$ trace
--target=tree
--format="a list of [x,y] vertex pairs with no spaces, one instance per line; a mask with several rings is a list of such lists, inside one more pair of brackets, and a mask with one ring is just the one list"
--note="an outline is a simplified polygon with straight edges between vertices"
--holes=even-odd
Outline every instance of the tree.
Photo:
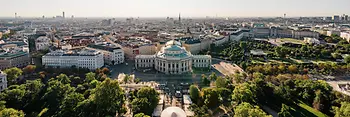
[[218,77],[215,82],[217,88],[227,88],[228,86],[228,80],[222,77]]
[[284,73],[286,68],[285,69],[285,65],[284,64],[280,64],[278,67],[278,69],[280,73]]
[[292,117],[291,113],[292,111],[290,107],[288,105],[282,104],[282,106],[281,110],[278,114],[279,117]]
[[140,78],[136,78],[135,81],[136,85],[137,84],[141,82],[141,79]]
[[238,102],[238,103],[245,102],[249,102],[253,103],[257,101],[256,100],[257,96],[256,97],[257,91],[256,86],[253,84],[244,83],[242,84],[237,85],[233,91],[232,98],[232,100]]
[[288,66],[288,71],[291,73],[297,73],[298,69],[297,66],[293,65],[289,65],[291,66]]
[[200,91],[198,87],[199,86],[193,85],[190,86],[190,91],[189,91],[191,99],[193,100],[193,102],[197,103],[200,96]]
[[257,106],[254,106],[246,102],[244,102],[240,104],[236,107],[235,106],[234,113],[234,117],[273,117],[269,115],[268,115],[262,110]]
[[27,74],[33,73],[35,71],[36,67],[35,65],[27,65],[24,69],[23,67],[23,72]]
[[57,80],[58,79],[54,80],[53,78],[48,82],[48,86],[44,95],[41,99],[46,101],[45,105],[48,109],[48,111],[44,114],[47,115],[51,115],[55,113],[57,113],[59,106],[61,102],[65,97],[67,95],[73,92],[74,92],[75,88],[70,86],[70,84],[64,84],[64,83]]
[[288,51],[285,47],[277,47],[275,50],[276,55],[280,57],[285,57],[287,55]]
[[9,81],[9,85],[14,84],[14,83],[19,76],[22,75],[23,71],[20,69],[16,67],[15,67],[8,69],[4,70],[4,73],[8,74],[7,75],[7,80]]
[[103,68],[102,71],[104,74],[109,74],[110,72],[111,71],[107,68]]
[[243,76],[241,76],[243,75],[239,73],[235,73],[233,76],[235,82],[238,83],[242,83],[244,80]]
[[212,117],[210,113],[207,111],[209,110],[207,106],[205,105],[199,107],[199,106],[195,104],[191,104],[193,105],[189,105],[191,106],[189,107],[191,111],[192,110],[194,112],[195,116],[193,117]]
[[7,101],[0,101],[0,111],[6,108],[6,104],[5,106],[6,102]]
[[5,101],[8,106],[9,104],[10,108],[21,109],[25,104],[23,103],[25,99],[25,93],[26,95],[25,87],[22,87],[18,85],[11,85],[12,86],[8,87],[8,89],[3,91],[0,95],[0,97],[1,101]]
[[215,81],[217,77],[217,76],[213,71],[210,76],[209,74],[209,78],[211,81]]
[[69,84],[71,81],[69,77],[65,74],[61,74],[58,76],[56,76],[56,79],[64,84]]
[[342,101],[341,106],[340,108],[336,107],[335,110],[335,117],[350,117],[350,102],[343,102]]
[[323,110],[323,107],[322,100],[323,102],[322,98],[323,100],[323,95],[321,91],[322,90],[317,90],[316,92],[315,90],[315,95],[316,95],[314,99],[313,105],[314,109],[319,110],[319,111]]
[[127,75],[125,75],[124,79],[123,77],[123,82],[126,84],[127,83],[131,80],[131,76]]
[[203,74],[202,73],[201,81],[204,86],[210,86],[210,80]]
[[332,57],[335,59],[341,59],[342,57],[340,53],[332,53]]
[[218,88],[216,89],[219,95],[219,97],[220,103],[225,105],[226,106],[230,105],[231,104],[231,100],[232,90],[225,88]]
[[93,102],[96,106],[97,111],[96,112],[96,116],[105,116],[109,115],[110,116],[117,114],[116,113],[120,114],[125,113],[126,110],[125,109],[123,106],[126,98],[124,94],[124,90],[120,87],[118,81],[116,80],[112,80],[108,78],[106,80],[99,84],[98,85],[95,89],[91,97],[93,98]]
[[151,117],[147,115],[146,115],[143,113],[137,113],[139,114],[135,114],[134,117]]
[[331,56],[331,52],[329,50],[323,49],[322,51],[321,49],[321,54],[323,58],[325,58],[329,56]]
[[95,78],[96,74],[92,72],[88,72],[90,73],[86,73],[85,76],[86,76],[85,81],[86,82],[88,83],[94,80],[95,80]]
[[6,108],[0,111],[0,117],[24,117],[25,114],[24,113],[22,110],[19,111],[15,109],[11,108]]
[[75,109],[78,105],[78,103],[84,101],[84,96],[82,94],[78,93],[71,93],[67,95],[66,95],[60,105],[60,110],[61,110],[58,115],[62,117],[70,117],[77,116],[77,114],[75,110]]
[[205,88],[201,91],[203,92],[203,97],[204,103],[207,107],[211,108],[215,108],[219,106],[220,102],[219,103],[220,99],[219,101],[219,95],[216,89],[217,88]]
[[154,107],[155,109],[158,104],[159,100],[159,94],[154,88],[148,87],[144,87],[137,91],[136,98],[131,102],[133,111],[136,113],[146,113],[144,114],[151,115],[153,113]]
[[350,56],[346,56],[344,59],[345,63],[350,64]]

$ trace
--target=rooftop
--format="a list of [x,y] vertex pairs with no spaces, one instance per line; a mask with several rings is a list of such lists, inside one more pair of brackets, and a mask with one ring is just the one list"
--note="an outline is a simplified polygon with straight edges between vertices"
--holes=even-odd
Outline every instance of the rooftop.
[[51,52],[46,54],[45,56],[94,56],[100,54],[100,52],[95,50],[91,50],[83,49],[85,50],[77,51],[67,51],[59,50]]
[[21,56],[28,55],[28,53],[23,51],[19,51],[13,50],[11,51],[2,51],[0,54],[0,58],[8,58],[17,57]]
[[114,47],[106,45],[88,45],[87,47],[93,48],[96,49],[103,50],[107,51],[112,52],[117,49],[122,49],[119,47]]

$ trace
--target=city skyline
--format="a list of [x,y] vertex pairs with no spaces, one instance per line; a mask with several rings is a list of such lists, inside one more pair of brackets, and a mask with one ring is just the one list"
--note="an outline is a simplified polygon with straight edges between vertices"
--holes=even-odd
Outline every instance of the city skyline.
[[234,0],[222,0],[219,2],[212,0],[203,0],[199,1],[191,0],[180,0],[176,1],[164,0],[149,0],[145,1],[141,0],[130,0],[126,1],[116,0],[102,0],[98,1],[94,0],[83,0],[67,1],[69,0],[52,1],[48,2],[43,0],[34,0],[28,1],[16,0],[6,1],[8,5],[4,5],[3,10],[0,17],[14,17],[15,13],[21,17],[40,17],[44,16],[46,17],[61,16],[64,11],[67,18],[73,15],[76,17],[177,17],[179,12],[183,18],[200,17],[207,17],[205,16],[214,17],[283,17],[283,14],[287,14],[287,17],[312,16],[330,16],[335,15],[350,14],[350,12],[346,5],[350,3],[348,0],[333,0],[331,5],[328,0],[319,0],[316,2],[309,0],[296,0],[292,1],[282,0],[267,0],[263,1],[257,0],[244,1]]

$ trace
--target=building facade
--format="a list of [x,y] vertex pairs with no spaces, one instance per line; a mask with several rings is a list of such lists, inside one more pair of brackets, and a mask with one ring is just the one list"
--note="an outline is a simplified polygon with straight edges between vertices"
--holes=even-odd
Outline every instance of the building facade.
[[344,39],[349,42],[350,42],[350,33],[348,32],[341,32],[340,37]]
[[21,50],[9,50],[1,52],[0,53],[0,68],[1,70],[13,67],[23,67],[27,66],[30,62],[30,60],[29,53],[25,52]]
[[100,51],[90,50],[84,50],[77,52],[67,52],[60,50],[58,51],[50,52],[42,57],[42,65],[44,65],[46,67],[53,67],[68,68],[74,66],[78,67],[79,68],[87,68],[91,70],[98,69],[96,68],[101,68],[104,64],[104,60],[103,55]]
[[144,44],[146,45],[134,46],[123,46],[122,49],[124,52],[126,57],[131,58],[129,59],[133,59],[138,55],[152,55],[156,53],[157,49],[156,45],[152,44]]
[[304,39],[304,37],[314,38],[318,39],[319,37],[319,33],[317,32],[312,31],[308,30],[293,30],[292,35],[294,36],[291,38],[300,39]]
[[158,71],[167,74],[180,74],[187,73],[192,71],[192,67],[203,68],[209,68],[211,64],[211,56],[207,55],[193,55],[183,47],[181,43],[174,40],[167,42],[164,47],[160,48],[162,49],[154,55],[140,55],[136,56],[135,61],[135,67],[138,68],[153,68]]
[[88,48],[86,49],[90,49],[100,51],[103,53],[104,57],[104,61],[106,64],[113,65],[124,63],[124,51],[119,47],[115,47],[104,45],[90,45],[86,47]]
[[37,38],[35,41],[36,50],[45,50],[49,49],[49,48],[51,45],[51,40],[48,38],[44,36],[40,36],[42,37]]
[[7,75],[1,71],[0,72],[0,92],[7,88]]

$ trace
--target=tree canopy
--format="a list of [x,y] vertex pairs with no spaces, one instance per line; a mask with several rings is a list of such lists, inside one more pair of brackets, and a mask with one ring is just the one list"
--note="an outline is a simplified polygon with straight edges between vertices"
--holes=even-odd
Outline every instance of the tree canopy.
[[234,117],[273,117],[270,115],[268,115],[262,110],[257,106],[254,106],[249,103],[245,102],[242,103],[235,107],[234,112]]
[[154,88],[148,87],[144,87],[139,90],[138,90],[136,94],[136,98],[132,100],[131,105],[132,103],[132,108],[135,114],[136,113],[143,113],[147,115],[151,115],[153,113],[154,107],[155,109],[158,104],[159,100],[159,94]]
[[19,76],[22,75],[23,71],[20,69],[16,67],[12,67],[14,68],[11,68],[4,70],[4,73],[8,74],[7,75],[7,80],[11,86],[12,83],[13,85],[14,83]]

